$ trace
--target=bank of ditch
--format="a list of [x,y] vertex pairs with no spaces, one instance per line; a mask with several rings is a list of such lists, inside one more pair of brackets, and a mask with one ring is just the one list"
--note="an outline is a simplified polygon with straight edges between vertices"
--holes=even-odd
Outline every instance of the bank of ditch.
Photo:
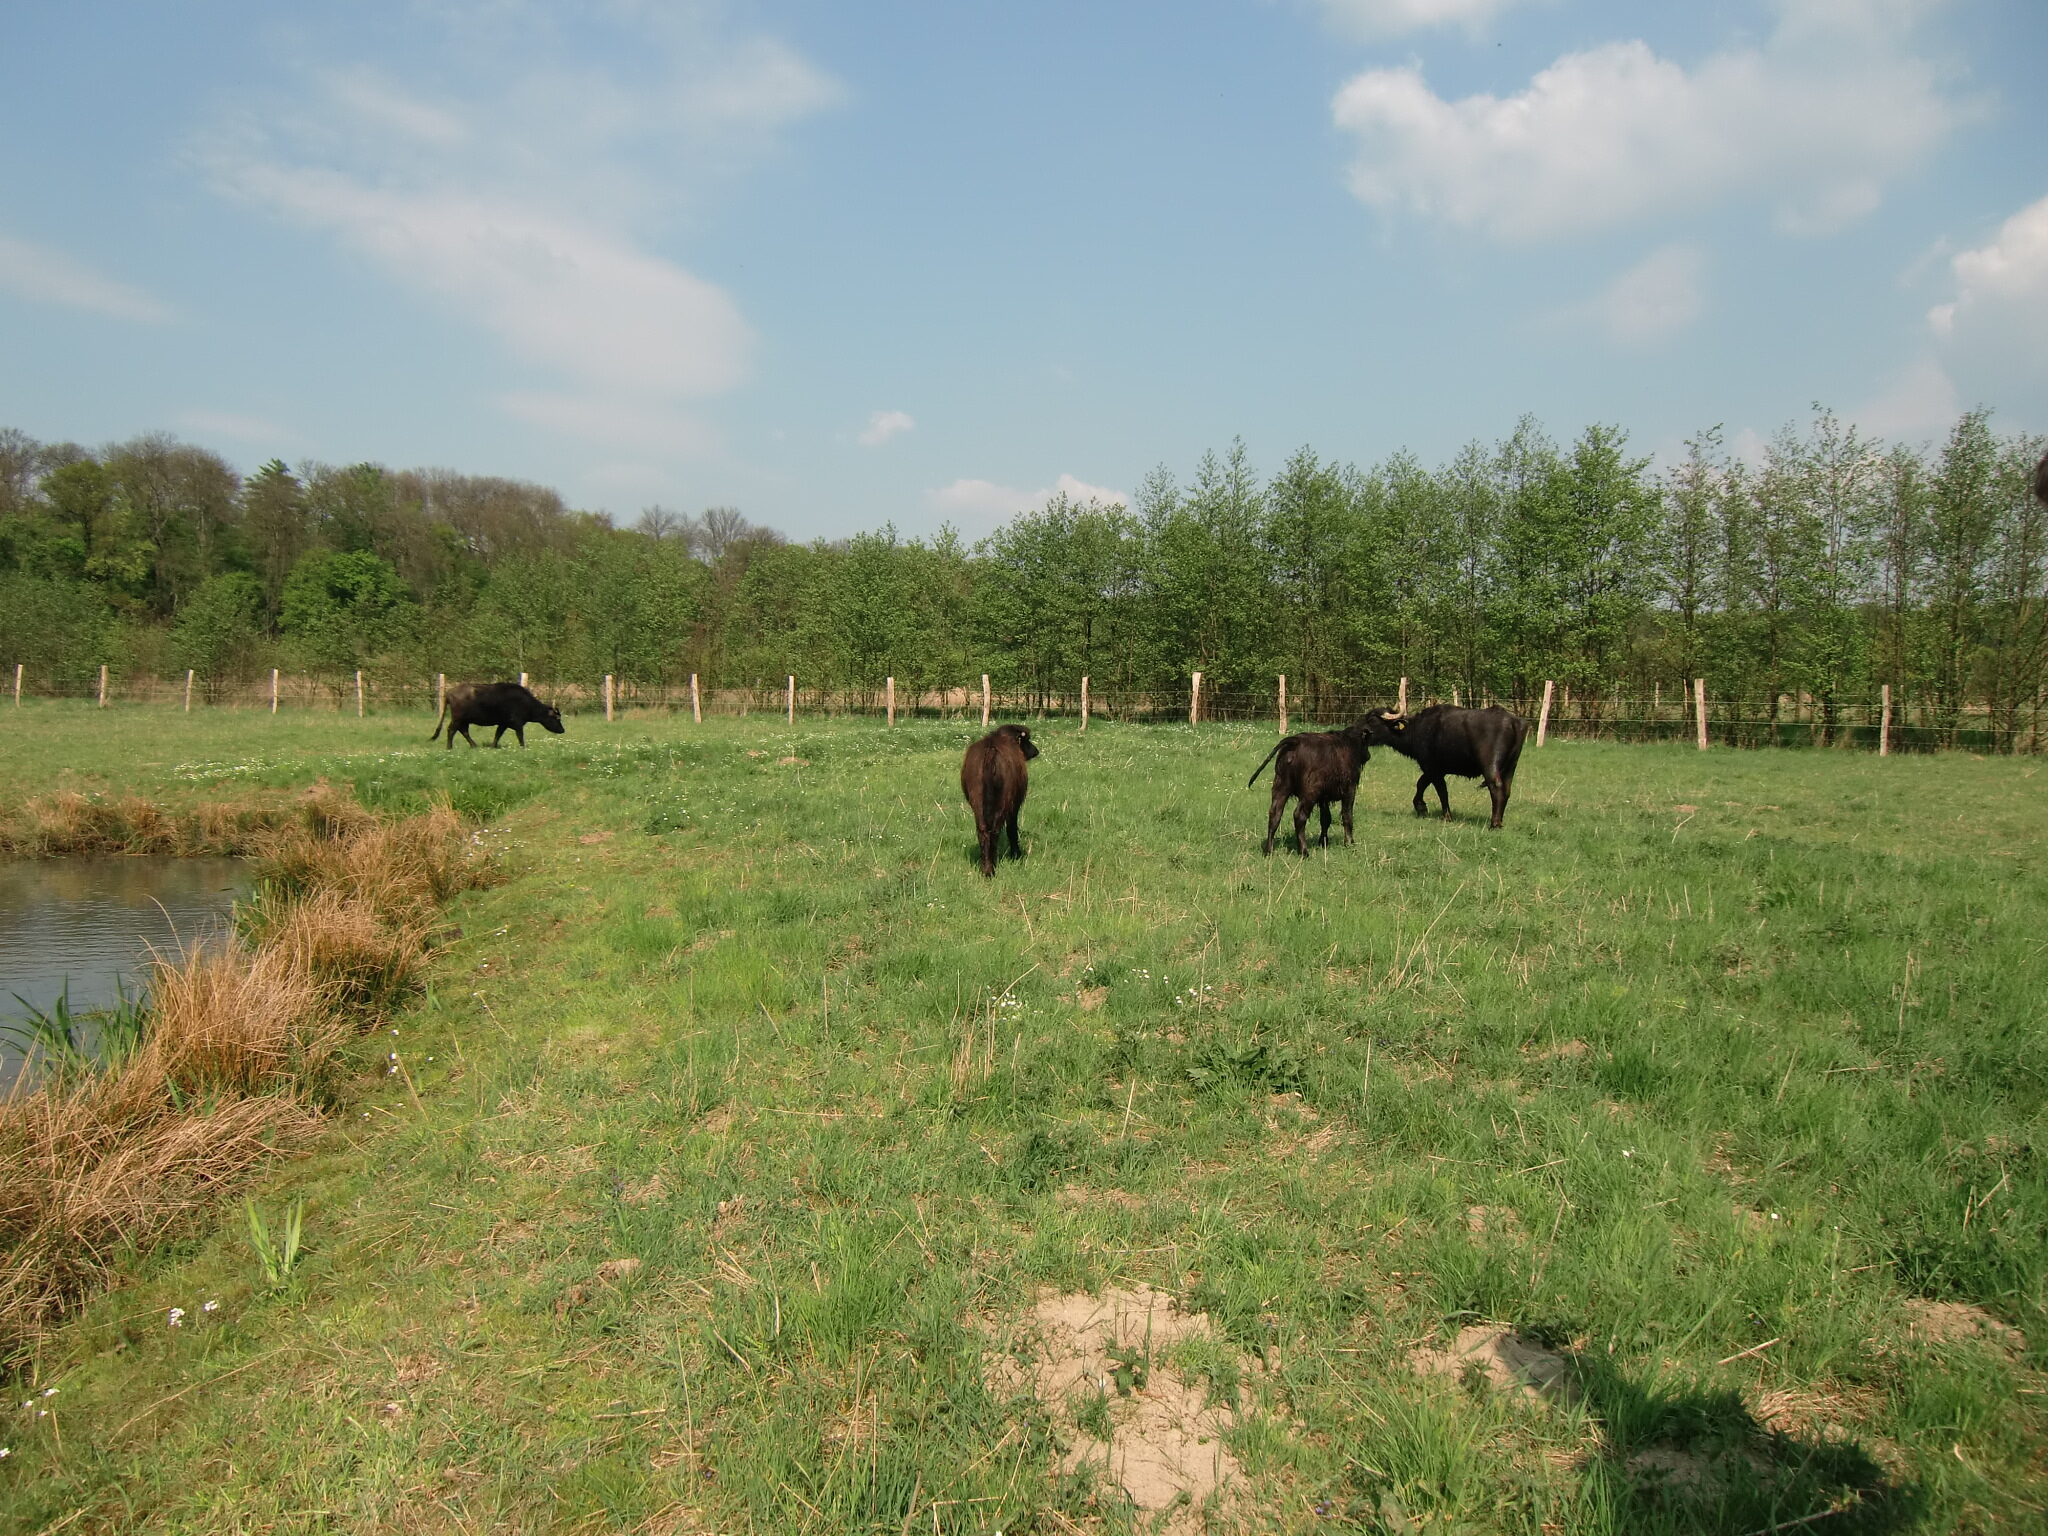
[[492,865],[461,818],[446,806],[383,819],[323,783],[302,794],[166,809],[146,799],[64,793],[26,801],[0,820],[0,857],[52,857],[107,853],[245,856],[253,860],[259,884],[231,939],[151,963],[145,1026],[130,1049],[99,1063],[51,1062],[38,1085],[0,1102],[0,1368],[21,1361],[54,1323],[117,1275],[125,1257],[147,1250],[229,1194],[261,1163],[310,1143],[349,1094],[343,1049],[413,987],[429,950],[435,911],[453,894],[488,882]]

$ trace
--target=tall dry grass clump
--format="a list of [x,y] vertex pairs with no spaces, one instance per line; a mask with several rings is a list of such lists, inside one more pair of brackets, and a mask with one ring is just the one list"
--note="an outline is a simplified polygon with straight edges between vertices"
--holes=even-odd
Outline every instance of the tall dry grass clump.
[[[107,1283],[122,1253],[145,1247],[185,1221],[260,1161],[317,1136],[338,1085],[338,1050],[415,984],[434,910],[452,895],[487,882],[490,865],[455,813],[445,808],[386,823],[324,785],[302,799],[291,820],[254,836],[260,894],[244,915],[243,937],[154,966],[147,1029],[137,1049],[100,1070],[60,1073],[37,1090],[0,1103],[0,1363],[19,1356],[69,1305]],[[146,817],[123,813],[126,826],[146,826]]]
[[0,857],[33,858],[112,854],[182,856],[206,854],[239,855],[250,852],[259,838],[292,821],[296,813],[288,803],[208,804],[175,812],[138,797],[105,798],[67,791],[28,800],[0,814]]

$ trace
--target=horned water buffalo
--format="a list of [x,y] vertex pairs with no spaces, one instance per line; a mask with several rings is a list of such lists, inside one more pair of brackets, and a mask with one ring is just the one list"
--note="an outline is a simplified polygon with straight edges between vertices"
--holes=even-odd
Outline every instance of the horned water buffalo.
[[1374,745],[1390,747],[1415,761],[1421,770],[1413,803],[1416,815],[1427,815],[1423,791],[1433,784],[1445,819],[1450,815],[1445,778],[1449,775],[1484,779],[1492,800],[1491,828],[1501,828],[1520,751],[1529,729],[1527,721],[1496,705],[1481,709],[1435,704],[1408,716],[1384,709],[1371,712],[1358,727],[1366,731]]
[[565,733],[558,708],[540,700],[520,683],[503,682],[478,684],[458,684],[448,689],[432,740],[440,737],[445,723],[447,748],[451,748],[456,734],[460,733],[472,748],[477,747],[469,728],[478,725],[497,728],[491,746],[498,747],[506,730],[512,729],[524,749],[524,726],[537,723],[553,734]]
[[1260,763],[1246,783],[1250,788],[1270,761],[1274,766],[1272,798],[1263,853],[1270,855],[1287,800],[1295,798],[1294,840],[1298,854],[1307,855],[1305,830],[1312,808],[1320,813],[1321,831],[1320,846],[1328,847],[1332,803],[1340,803],[1345,843],[1353,839],[1353,808],[1360,772],[1370,756],[1368,735],[1362,726],[1354,725],[1335,732],[1303,733],[1286,737]]
[[993,877],[997,841],[1006,828],[1010,856],[1023,857],[1018,831],[1018,816],[1028,790],[1028,761],[1040,755],[1027,727],[1006,723],[968,746],[961,771],[961,787],[974,816],[980,852],[980,867],[984,876]]

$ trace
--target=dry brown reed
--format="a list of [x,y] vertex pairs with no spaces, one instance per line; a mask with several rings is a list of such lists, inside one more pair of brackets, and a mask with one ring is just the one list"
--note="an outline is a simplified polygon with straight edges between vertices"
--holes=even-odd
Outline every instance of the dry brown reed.
[[205,854],[238,855],[250,852],[259,838],[298,816],[289,802],[230,804],[211,803],[173,811],[138,797],[107,798],[66,791],[29,800],[0,812],[0,857],[30,858],[110,854],[190,856]]
[[[19,1358],[67,1307],[111,1281],[122,1254],[143,1248],[188,1220],[262,1160],[319,1134],[321,1104],[332,1102],[338,1049],[412,986],[425,955],[427,926],[441,902],[488,879],[488,863],[458,817],[444,807],[397,822],[383,823],[336,791],[320,786],[301,799],[288,820],[256,825],[217,815],[212,825],[247,830],[262,884],[244,925],[248,937],[155,965],[146,1035],[136,1051],[102,1071],[69,1074],[0,1104],[0,1364]],[[43,802],[46,824],[61,829],[113,825],[157,836],[163,825],[128,803],[59,796]]]

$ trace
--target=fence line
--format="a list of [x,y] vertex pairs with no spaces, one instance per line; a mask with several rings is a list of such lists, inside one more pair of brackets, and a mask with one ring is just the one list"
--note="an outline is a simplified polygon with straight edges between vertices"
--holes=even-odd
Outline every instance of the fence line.
[[[890,677],[870,686],[802,686],[797,674],[743,686],[707,687],[696,673],[677,683],[643,682],[613,674],[597,679],[538,680],[535,689],[568,714],[666,711],[699,723],[708,717],[780,712],[791,726],[802,716],[873,715],[890,724],[919,719],[980,720],[984,730],[996,717],[1088,720],[1272,729],[1328,727],[1402,700],[1402,689],[1292,689],[1283,674],[1264,689],[1230,689],[1192,671],[1178,689],[1101,689],[1084,675],[1066,687],[997,686],[987,673],[974,684],[931,686]],[[1796,693],[1769,699],[1717,697],[1701,677],[1668,691],[1654,685],[1648,696],[1581,692],[1548,679],[1524,698],[1476,698],[1473,705],[1500,703],[1532,719],[1536,748],[1566,740],[1667,741],[1707,746],[1868,748],[1881,756],[1940,749],[2030,753],[2048,750],[2048,699],[1995,716],[1985,705],[1943,708],[1938,700],[1898,696],[1888,683],[1869,695],[1829,700]],[[106,664],[66,681],[14,664],[12,708],[60,698],[92,703],[99,708],[136,705],[346,713],[352,696],[357,716],[398,711],[442,711],[446,674],[382,677],[363,671],[335,675],[285,674],[228,681],[187,670],[181,678],[117,672]],[[1456,692],[1407,678],[1407,700],[1414,708],[1451,700]]]

